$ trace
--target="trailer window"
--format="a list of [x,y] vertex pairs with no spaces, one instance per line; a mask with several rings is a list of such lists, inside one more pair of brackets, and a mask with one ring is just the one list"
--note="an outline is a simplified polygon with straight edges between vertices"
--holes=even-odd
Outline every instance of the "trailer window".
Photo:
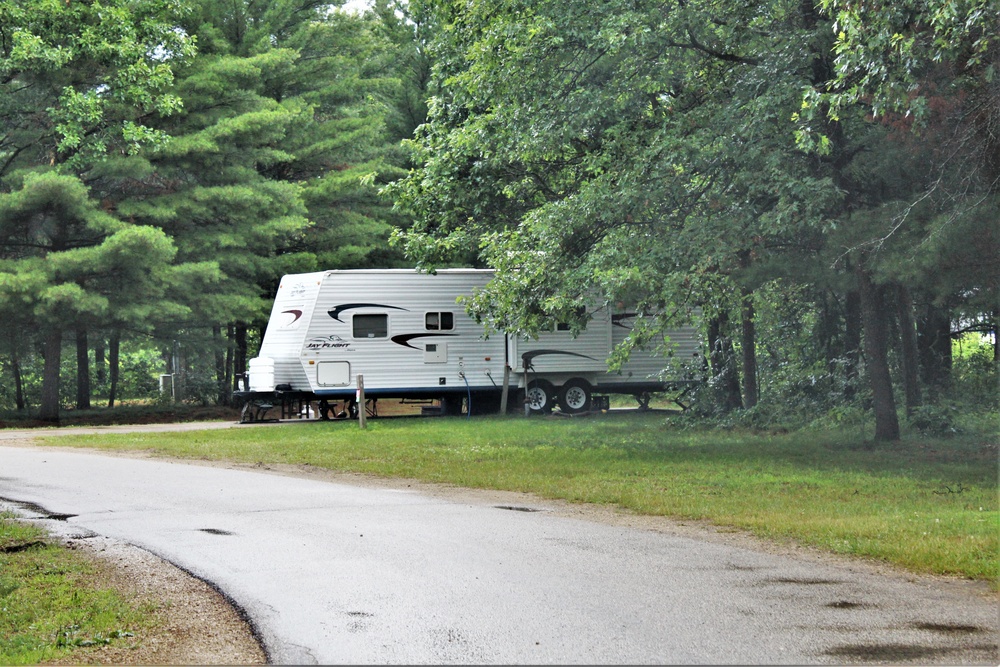
[[388,316],[385,314],[358,314],[353,316],[353,334],[354,338],[386,338],[388,334]]
[[430,312],[425,315],[425,328],[428,330],[454,330],[454,314],[451,312]]

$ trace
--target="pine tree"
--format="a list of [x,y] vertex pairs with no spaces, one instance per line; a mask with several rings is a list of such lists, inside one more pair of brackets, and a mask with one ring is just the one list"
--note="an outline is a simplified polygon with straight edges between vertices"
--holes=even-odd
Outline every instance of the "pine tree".
[[[2,326],[19,328],[20,333],[36,332],[43,345],[45,362],[40,418],[59,420],[59,366],[64,331],[76,329],[78,322],[103,315],[122,296],[103,280],[105,272],[153,269],[171,249],[169,240],[158,230],[133,226],[108,214],[88,182],[110,155],[130,155],[164,141],[164,135],[146,124],[152,114],[168,115],[179,108],[179,99],[170,93],[172,61],[191,52],[187,37],[173,29],[182,9],[169,0],[111,0],[102,4],[15,1],[0,5],[0,116],[5,120],[0,135],[0,309],[11,315]],[[139,283],[127,285],[128,300],[135,305],[152,298]]]
[[[279,277],[286,273],[362,266],[388,261],[389,204],[377,198],[379,172],[391,172],[384,126],[385,94],[394,85],[376,65],[382,42],[372,33],[369,19],[334,11],[322,2],[233,3],[205,0],[183,22],[185,32],[196,37],[200,52],[177,70],[176,92],[184,103],[184,114],[164,119],[158,127],[173,139],[150,155],[138,178],[132,180],[117,208],[123,216],[163,229],[177,244],[179,264],[218,266],[219,281],[200,285],[187,296],[193,312],[181,321],[163,318],[157,323],[163,333],[182,327],[204,331],[203,339],[218,345],[213,329],[232,331],[231,345],[246,345],[248,327],[264,325]],[[246,348],[228,357],[236,368],[211,362],[220,385],[245,371]]]

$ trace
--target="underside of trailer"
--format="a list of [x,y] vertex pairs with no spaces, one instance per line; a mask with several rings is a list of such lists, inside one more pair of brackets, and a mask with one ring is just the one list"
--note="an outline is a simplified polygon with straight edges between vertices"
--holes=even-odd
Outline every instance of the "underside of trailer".
[[[432,389],[364,393],[363,400],[367,417],[398,416],[465,416],[497,414],[548,414],[557,410],[561,415],[580,415],[604,412],[612,409],[611,395],[632,396],[636,410],[645,411],[658,405],[684,411],[690,406],[689,393],[702,383],[697,380],[681,380],[624,384],[595,389],[582,379],[571,379],[559,387],[544,379],[529,380],[526,389],[511,386],[505,397],[503,391],[456,391],[445,393]],[[278,388],[269,392],[242,390],[233,393],[240,408],[240,423],[307,419],[328,420],[357,419],[360,405],[357,392],[346,394],[318,394],[314,392]]]

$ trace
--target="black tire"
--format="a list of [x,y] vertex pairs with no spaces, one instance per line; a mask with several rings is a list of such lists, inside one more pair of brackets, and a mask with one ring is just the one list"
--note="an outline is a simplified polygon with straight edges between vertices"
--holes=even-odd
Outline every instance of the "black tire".
[[581,378],[573,378],[566,382],[561,389],[559,393],[558,402],[562,411],[569,414],[575,414],[587,412],[591,411],[593,391],[592,386],[585,380]]
[[525,392],[525,399],[529,405],[530,412],[534,414],[547,414],[551,411],[555,402],[556,394],[554,386],[546,380],[542,379],[538,379],[530,381]]

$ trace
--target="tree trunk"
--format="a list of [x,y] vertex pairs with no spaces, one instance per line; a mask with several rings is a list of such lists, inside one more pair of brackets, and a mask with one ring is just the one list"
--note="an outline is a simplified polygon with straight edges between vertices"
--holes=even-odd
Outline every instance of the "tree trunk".
[[238,390],[241,388],[236,386],[234,379],[234,350],[233,342],[235,334],[233,324],[227,325],[227,344],[225,356],[225,372],[226,386],[234,390]]
[[234,329],[235,341],[236,345],[234,359],[234,378],[238,380],[244,377],[247,370],[247,349],[248,345],[247,338],[247,327],[245,323],[236,323]]
[[23,379],[21,371],[19,356],[16,347],[12,352],[11,359],[12,371],[14,376],[16,408],[19,411],[24,411],[26,407],[24,394]]
[[108,342],[109,392],[108,407],[113,408],[115,404],[117,393],[119,377],[120,332],[117,329],[112,332]]
[[845,328],[844,341],[845,371],[845,399],[849,401],[853,400],[856,394],[859,380],[859,370],[861,353],[862,325],[860,293],[856,290],[852,290],[846,295],[845,308]]
[[180,344],[178,340],[174,340],[172,346],[172,353],[170,359],[171,372],[173,375],[172,381],[173,395],[173,400],[178,403],[183,402],[186,393],[185,372],[185,365],[182,359]]
[[[741,287],[740,313],[741,317],[741,349],[743,380],[743,406],[748,409],[752,408],[758,403],[758,393],[756,347],[755,315],[752,289],[745,287]],[[742,269],[747,270],[752,265],[752,253],[748,250],[739,252],[739,262]]]
[[949,384],[952,364],[951,339],[951,323],[947,311],[932,304],[927,304],[923,309],[922,315],[917,322],[917,341],[920,366],[920,374],[926,386],[933,394],[947,388]]
[[1000,311],[993,311],[992,326],[994,347],[993,354],[993,359],[995,364],[1000,364]]
[[901,363],[903,375],[906,409],[906,413],[908,417],[912,415],[915,408],[920,406],[922,401],[919,379],[919,370],[916,326],[913,314],[913,304],[912,297],[908,288],[902,285],[896,285],[896,306],[900,332],[901,354]]
[[95,359],[94,370],[97,383],[103,387],[107,378],[107,372],[105,354],[105,342],[103,336],[99,336],[94,342],[93,347]]
[[220,325],[213,325],[213,340],[215,352],[215,366],[216,384],[218,389],[217,398],[217,404],[221,406],[229,405],[229,397],[231,393],[228,390],[228,384],[226,380],[226,363],[225,352],[223,348],[222,330]]
[[43,342],[43,353],[44,361],[39,419],[45,421],[58,422],[60,407],[60,371],[62,336],[61,330],[56,328],[46,333]]
[[859,265],[856,270],[860,295],[861,317],[863,329],[865,361],[873,396],[873,405],[875,420],[875,441],[894,441],[900,439],[900,431],[888,362],[888,328],[885,318],[885,306],[882,293],[872,280],[870,275]]
[[835,309],[832,304],[837,302],[829,291],[823,291],[822,302],[818,312],[819,317],[816,328],[816,341],[823,353],[827,368],[831,373],[836,369],[838,361],[842,356],[843,352],[840,346],[842,328],[840,314],[840,309]]
[[88,335],[86,327],[82,325],[77,325],[76,330],[77,387],[76,398],[76,408],[80,410],[86,410],[91,408],[90,397],[91,392],[90,379]]
[[731,339],[725,334],[728,327],[728,313],[722,312],[710,319],[708,325],[708,341],[710,349],[709,359],[713,385],[717,387],[723,410],[728,412],[742,407],[742,402],[734,351]]
[[753,291],[744,288],[742,295],[742,305],[741,309],[742,323],[742,335],[741,340],[743,375],[743,406],[748,409],[753,408],[758,402],[758,393],[756,347],[755,314],[753,300]]

